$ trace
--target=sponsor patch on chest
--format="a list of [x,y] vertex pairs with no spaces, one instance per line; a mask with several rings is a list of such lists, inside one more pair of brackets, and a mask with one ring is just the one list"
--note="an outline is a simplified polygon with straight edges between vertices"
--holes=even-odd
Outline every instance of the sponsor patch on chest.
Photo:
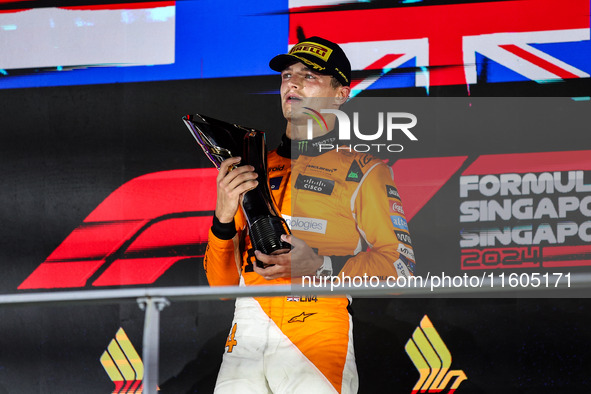
[[409,230],[408,225],[405,219],[400,216],[395,215],[391,215],[391,220],[395,229],[408,231]]
[[347,174],[346,181],[351,181],[359,183],[360,182],[363,175],[363,173],[357,161],[353,161],[353,162],[350,167]]
[[278,177],[274,177],[269,179],[269,183],[271,191],[272,190],[278,190],[281,184],[283,177],[281,176]]
[[397,189],[396,187],[390,185],[386,185],[387,196],[390,198],[395,198],[400,200],[401,199]]
[[333,191],[335,185],[335,181],[317,177],[308,176],[300,174],[297,178],[295,184],[295,189],[306,190],[318,193],[327,195],[331,195]]
[[409,234],[407,232],[403,231],[399,231],[395,230],[395,232],[396,236],[399,241],[408,245],[412,245],[411,239]]
[[403,215],[405,214],[403,208],[401,204],[395,200],[389,200],[390,210],[391,213],[397,213]]
[[325,234],[327,226],[327,220],[315,218],[299,217],[293,217],[286,215],[282,215],[286,222],[288,226],[291,230],[296,230],[309,232],[313,232],[321,234]]

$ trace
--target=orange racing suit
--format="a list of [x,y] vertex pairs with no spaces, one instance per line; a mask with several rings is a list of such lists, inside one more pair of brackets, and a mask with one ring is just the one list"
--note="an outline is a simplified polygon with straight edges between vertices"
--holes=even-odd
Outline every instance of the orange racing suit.
[[[329,256],[333,275],[360,276],[366,274],[380,277],[410,275],[414,269],[414,258],[402,205],[389,167],[371,155],[341,150],[320,151],[321,144],[335,140],[335,131],[313,140],[292,142],[284,136],[280,148],[268,154],[268,172],[271,191],[278,207],[291,229],[293,235],[303,240],[321,256]],[[352,330],[347,298],[303,296],[237,299],[233,326],[226,345],[226,351],[216,386],[216,392],[299,392],[313,388],[312,392],[357,392],[357,380],[352,344]],[[222,224],[214,218],[204,261],[204,265],[210,285],[247,285],[290,284],[289,277],[268,281],[252,270],[255,260],[244,217],[240,209],[232,224]],[[298,155],[291,156],[290,144],[298,144]]]

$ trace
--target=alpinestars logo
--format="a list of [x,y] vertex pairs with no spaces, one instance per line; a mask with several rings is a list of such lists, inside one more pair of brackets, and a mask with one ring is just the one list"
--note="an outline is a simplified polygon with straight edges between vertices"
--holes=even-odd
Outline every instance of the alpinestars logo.
[[107,348],[100,358],[100,362],[115,386],[113,393],[118,394],[142,393],[142,383],[144,372],[144,368],[142,360],[129,339],[123,328],[119,328],[114,339],[109,344]]
[[302,312],[302,313],[289,319],[288,323],[301,322],[303,323],[307,318],[316,314],[317,313],[308,313]]
[[461,370],[450,370],[452,358],[451,354],[435,328],[426,314],[421,321],[420,326],[415,329],[412,336],[405,345],[406,352],[419,372],[420,376],[412,391],[413,394],[420,392],[423,393],[435,393],[442,392],[451,383],[448,393],[453,393],[467,377],[465,373]]

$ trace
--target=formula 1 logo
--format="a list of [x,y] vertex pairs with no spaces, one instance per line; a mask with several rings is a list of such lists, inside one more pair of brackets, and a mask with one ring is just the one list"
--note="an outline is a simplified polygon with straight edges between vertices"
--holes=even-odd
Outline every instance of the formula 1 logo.
[[[215,183],[217,169],[191,169],[167,171],[147,174],[131,180],[121,186],[103,201],[18,287],[19,290],[32,289],[96,287],[140,285],[153,284],[176,264],[187,259],[201,259],[204,254],[216,200]],[[398,190],[407,202],[404,206],[408,222],[429,201],[460,167],[465,160],[465,156],[397,160],[392,167],[397,177]]]
[[115,385],[115,389],[113,390],[113,394],[123,394],[142,393],[142,382],[144,374],[144,367],[141,358],[129,339],[123,328],[119,328],[114,339],[113,338],[100,358],[100,362],[108,375]]
[[175,264],[182,260],[203,257],[209,228],[212,222],[212,215],[215,205],[215,180],[217,169],[192,169],[160,172],[144,175],[127,182],[112,193],[52,252],[48,258],[21,283],[18,289],[94,287],[129,285],[143,285],[153,283]]
[[461,370],[450,370],[452,359],[450,352],[430,320],[426,314],[413,333],[412,338],[408,340],[405,346],[406,352],[419,372],[420,376],[412,391],[413,394],[420,392],[423,393],[435,393],[442,392],[451,383],[448,393],[453,393],[467,377],[465,373]]

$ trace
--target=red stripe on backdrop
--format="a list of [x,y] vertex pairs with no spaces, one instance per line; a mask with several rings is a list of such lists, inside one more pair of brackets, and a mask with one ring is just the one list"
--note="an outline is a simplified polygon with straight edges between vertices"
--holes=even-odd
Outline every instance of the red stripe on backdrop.
[[565,267],[586,266],[591,266],[591,260],[565,260],[561,261],[545,261],[543,264],[544,267]]
[[373,70],[382,69],[402,56],[404,56],[401,54],[388,54],[379,59],[364,69],[369,70]]
[[73,231],[51,254],[17,289],[49,288],[83,287],[88,279],[103,265],[110,254],[115,252],[148,221],[132,221],[134,222],[111,223],[89,226],[81,226]]
[[401,159],[395,162],[392,167],[394,172],[394,180],[402,199],[406,218],[409,222],[440,189],[460,167],[467,158],[467,156],[457,156],[455,157],[419,158],[415,159]]
[[87,281],[100,267],[104,262],[104,260],[84,261],[80,260],[75,262],[45,262],[38,267],[22,284],[18,286],[18,290],[27,289],[58,288],[84,287]]
[[154,2],[147,2],[111,4],[84,5],[78,6],[60,7],[58,8],[73,10],[107,10],[130,9],[144,9],[164,7],[171,6],[175,6],[176,1],[156,1]]
[[139,235],[137,239],[127,248],[126,253],[150,251],[150,249],[163,248],[167,248],[186,245],[193,245],[207,242],[209,229],[212,224],[212,216],[199,216],[197,217],[190,217],[174,218],[161,221],[154,223]]
[[563,79],[578,78],[580,77],[568,71],[541,58],[515,45],[500,45],[500,47],[517,56],[526,60],[531,63],[552,73]]
[[[155,2],[122,3],[111,4],[83,5],[78,6],[56,7],[58,8],[70,10],[98,10],[139,9],[144,9],[157,8],[171,6],[175,6],[176,1],[157,1]],[[40,7],[34,7],[38,4],[36,2],[31,5],[32,8],[12,9],[0,10],[0,14],[7,13],[16,13],[25,11],[29,11],[36,8],[42,8]],[[18,1],[5,0],[0,0],[0,4],[12,3],[16,3]],[[27,5],[26,3],[34,0],[18,0],[19,3],[23,3],[23,5]]]
[[591,245],[579,245],[577,246],[562,246],[544,247],[543,252],[544,257],[557,256],[569,256],[576,255],[589,254],[591,260]]
[[484,155],[479,157],[464,171],[462,175],[474,175],[535,172],[558,171],[581,170],[591,170],[591,150],[579,151],[544,152],[512,154]]
[[[142,284],[152,284],[170,268],[175,263],[182,259],[178,257],[156,257],[154,258],[120,259],[113,262],[98,279],[94,281],[93,286],[137,285]],[[203,257],[201,256],[188,256],[191,257]]]
[[122,389],[125,382],[126,381],[113,381],[114,385],[115,383],[115,388],[113,392],[113,393],[117,394],[121,392],[121,388]]
[[0,10],[0,14],[15,13],[27,11],[31,10],[31,8],[28,9],[24,8],[22,9],[16,9]]
[[146,224],[148,220],[139,220],[137,221],[106,223],[87,225],[83,225],[74,230],[51,254],[46,260],[48,262],[57,261],[80,260],[92,260],[103,259],[120,248],[122,244]]
[[129,392],[132,393],[136,393],[141,394],[142,392],[142,390],[137,390],[137,389],[139,385],[143,381],[139,380],[136,380],[132,386],[130,387]]
[[130,220],[149,218],[154,218],[164,215],[177,212],[202,211],[215,210],[216,194],[216,187],[215,180],[218,172],[215,168],[166,171],[148,174],[134,179],[121,186],[106,199],[86,218],[84,222],[94,222]]
[[[402,56],[402,54],[389,54],[384,56],[365,68],[367,70],[380,70],[386,67],[386,66]],[[364,79],[353,79],[350,86],[353,89],[360,83],[364,81]]]

